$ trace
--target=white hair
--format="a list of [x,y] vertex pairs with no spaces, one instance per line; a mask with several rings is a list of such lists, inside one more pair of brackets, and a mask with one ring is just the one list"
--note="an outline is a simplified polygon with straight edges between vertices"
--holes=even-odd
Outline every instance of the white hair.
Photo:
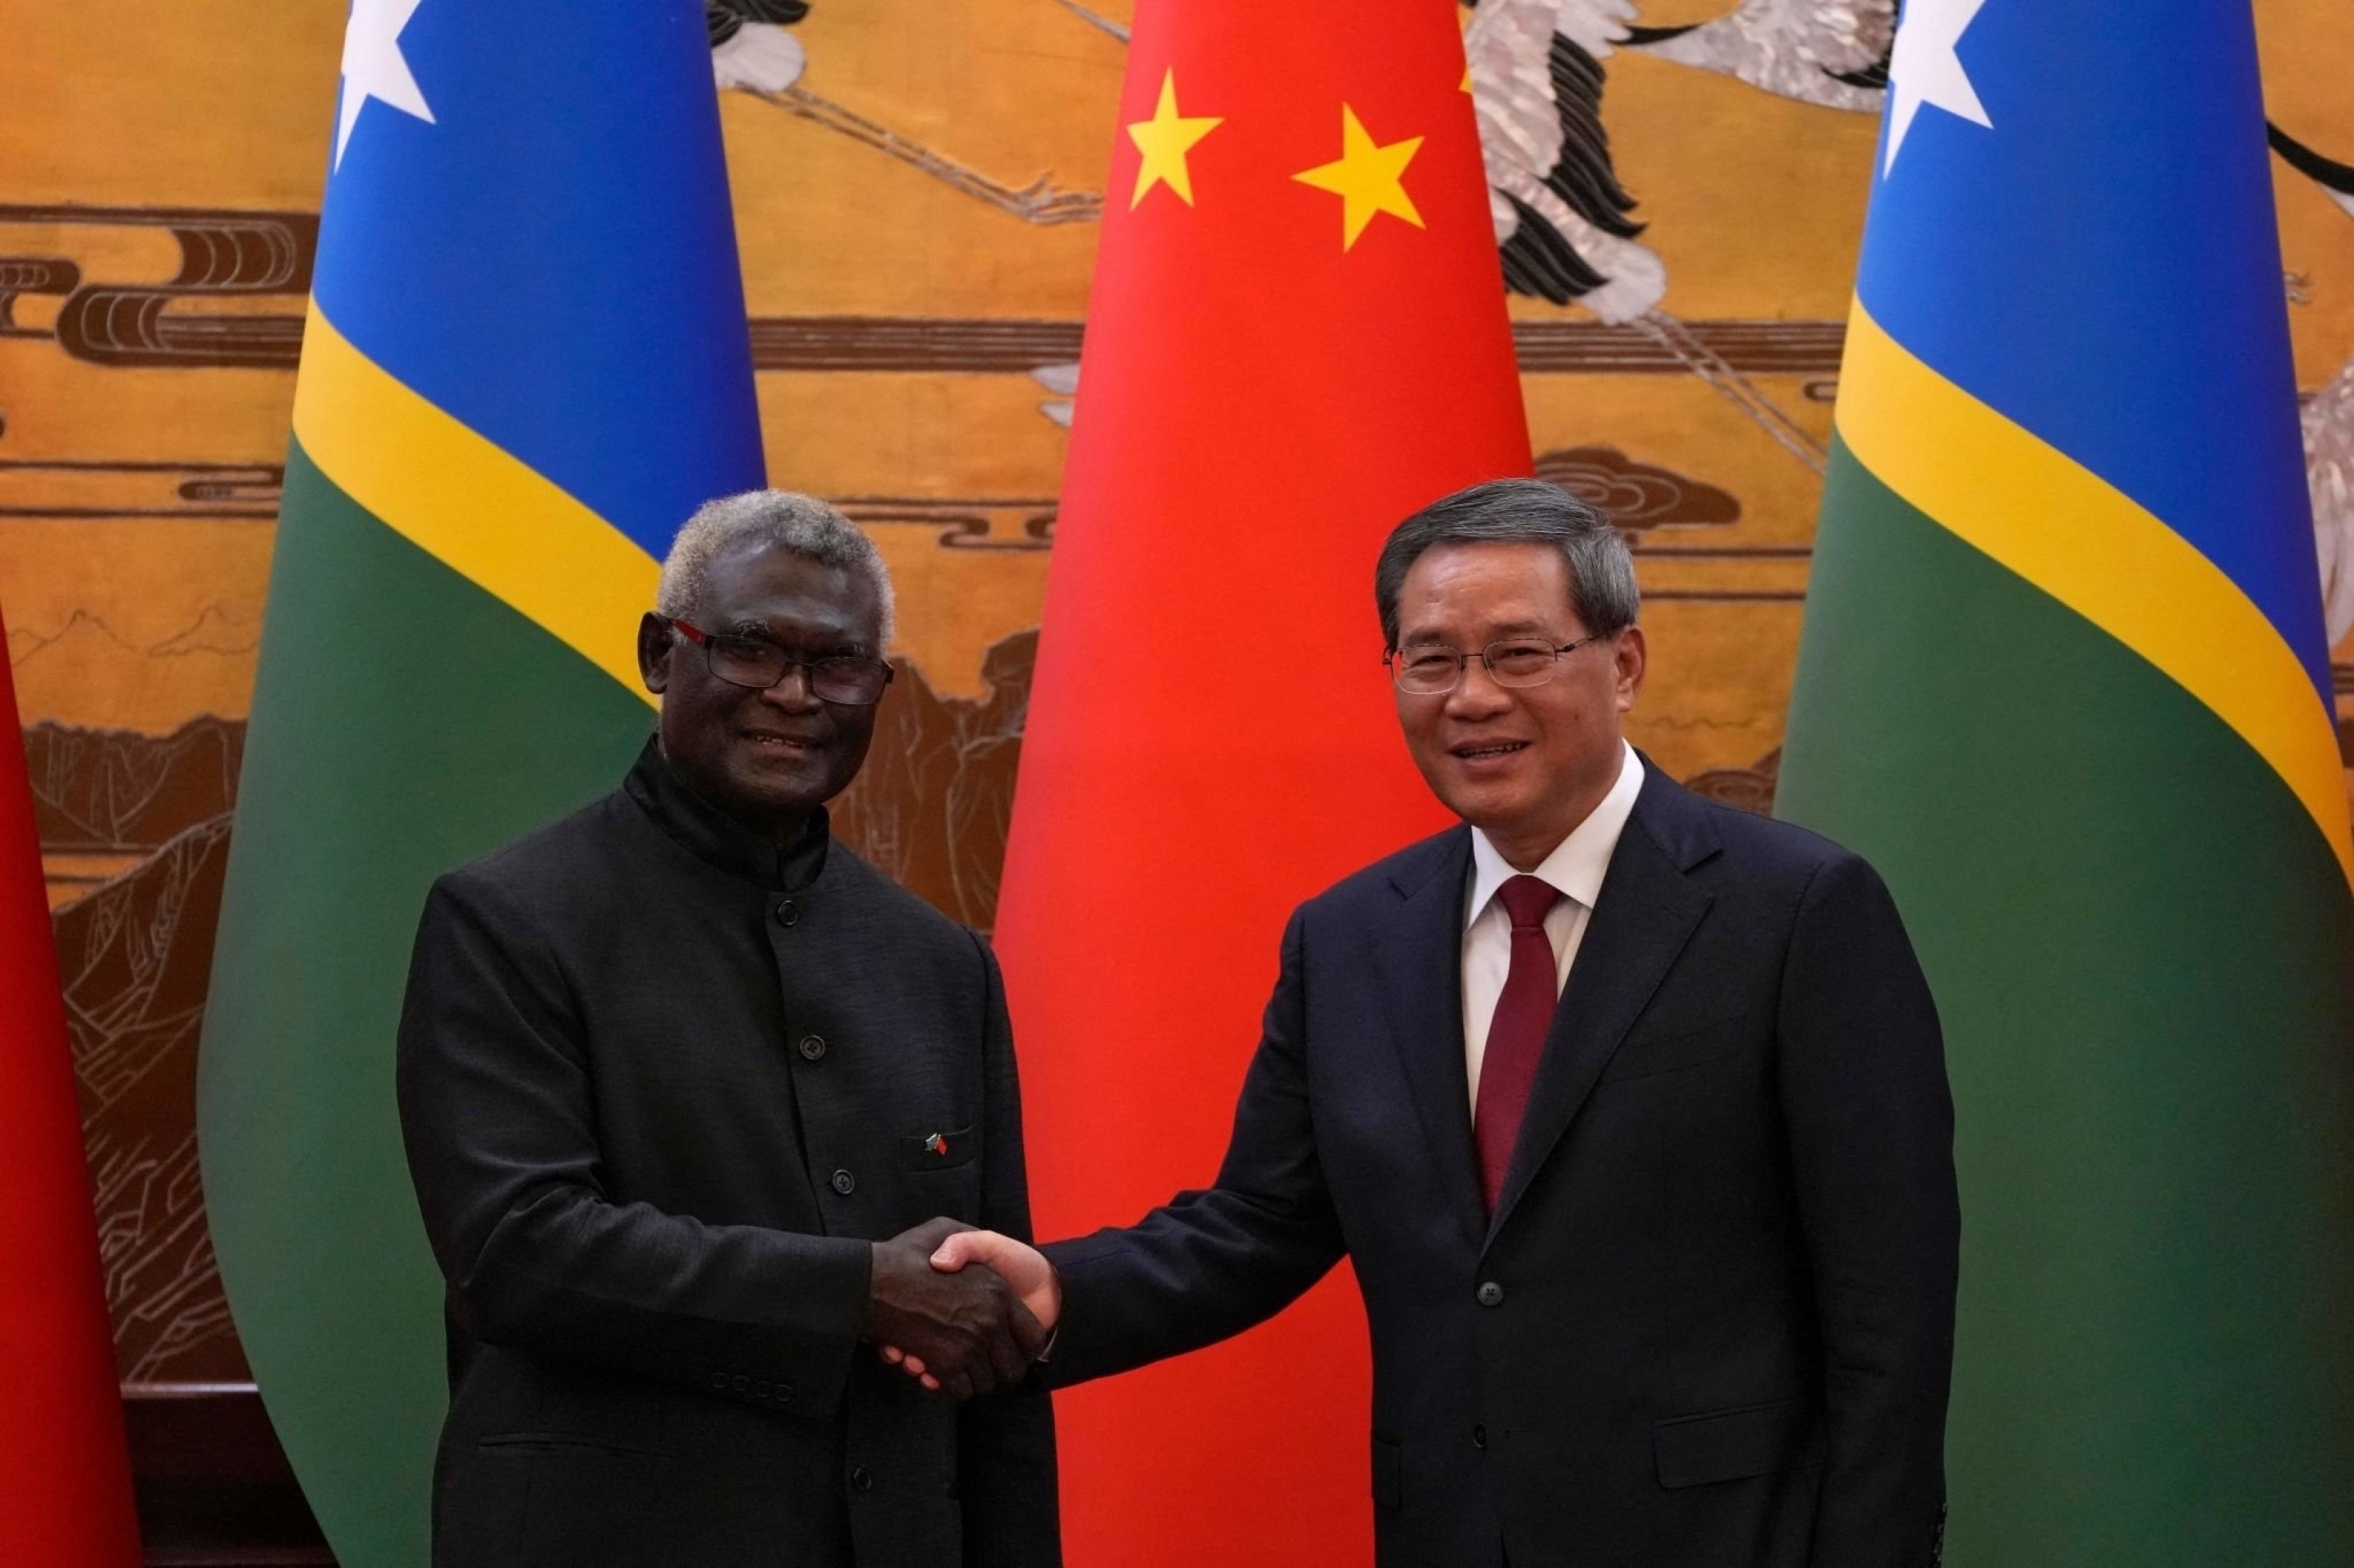
[[875,545],[838,510],[820,499],[786,491],[760,490],[717,498],[700,506],[676,534],[661,570],[656,608],[663,617],[691,620],[701,612],[707,598],[712,562],[742,545],[771,545],[830,567],[864,576],[875,588],[880,611],[880,635],[885,648],[893,635],[895,601],[891,579]]

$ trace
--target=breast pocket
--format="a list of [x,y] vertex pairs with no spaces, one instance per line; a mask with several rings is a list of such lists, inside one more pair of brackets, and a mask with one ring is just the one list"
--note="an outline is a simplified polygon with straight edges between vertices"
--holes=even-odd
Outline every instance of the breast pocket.
[[960,1128],[936,1127],[899,1137],[897,1143],[899,1167],[906,1171],[921,1172],[954,1170],[970,1164],[979,1153],[980,1139],[977,1124],[967,1124]]
[[1623,1081],[1702,1065],[1734,1052],[1748,1039],[1750,1018],[1746,1012],[1692,1026],[1670,1025],[1639,1032],[1615,1054],[1600,1079],[1605,1082]]
[[980,1138],[977,1123],[951,1127],[935,1127],[896,1138],[893,1206],[905,1226],[940,1215],[974,1224],[981,1224]]

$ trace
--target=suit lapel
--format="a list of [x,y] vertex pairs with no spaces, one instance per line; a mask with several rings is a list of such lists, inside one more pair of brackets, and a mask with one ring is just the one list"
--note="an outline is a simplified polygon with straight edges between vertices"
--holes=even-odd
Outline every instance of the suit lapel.
[[1681,953],[1712,899],[1688,881],[1683,870],[1714,850],[1712,836],[1694,814],[1698,806],[1646,760],[1647,779],[1634,811],[1613,855],[1554,1016],[1500,1198],[1486,1233],[1490,1245],[1582,1107],[1596,1081]]
[[1392,877],[1401,902],[1376,942],[1377,981],[1388,1033],[1405,1072],[1445,1204],[1459,1218],[1468,1237],[1476,1239],[1485,1225],[1471,1137],[1468,1074],[1464,1059],[1461,992],[1462,903],[1470,853],[1469,829],[1458,828],[1431,842],[1432,853]]

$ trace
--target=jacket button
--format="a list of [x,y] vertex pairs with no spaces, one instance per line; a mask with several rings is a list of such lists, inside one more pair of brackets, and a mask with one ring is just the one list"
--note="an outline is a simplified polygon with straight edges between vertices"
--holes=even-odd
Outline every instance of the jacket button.
[[712,1386],[715,1391],[725,1392],[729,1386],[729,1375],[724,1372],[715,1372],[712,1375]]
[[732,1383],[734,1391],[740,1393],[748,1393],[749,1389],[750,1380],[747,1374],[738,1374],[733,1378]]
[[1496,1281],[1490,1280],[1482,1282],[1477,1287],[1476,1300],[1483,1307],[1493,1308],[1501,1304],[1505,1295],[1503,1287]]
[[792,1389],[790,1384],[779,1383],[775,1386],[774,1400],[780,1404],[789,1403],[792,1395]]
[[775,917],[781,926],[789,927],[795,926],[800,916],[797,906],[792,900],[788,899],[779,902],[775,908]]
[[822,1038],[814,1034],[808,1034],[801,1038],[797,1044],[798,1054],[805,1060],[813,1063],[822,1059],[826,1054],[827,1046]]
[[764,1379],[756,1381],[754,1386],[754,1393],[756,1397],[765,1400],[769,1396],[771,1386],[768,1381]]
[[854,1467],[850,1477],[850,1484],[854,1491],[864,1492],[872,1489],[873,1482],[870,1474],[864,1467]]
[[845,1170],[836,1170],[831,1179],[831,1186],[838,1194],[848,1195],[854,1190],[855,1181],[852,1173]]
[[1476,1449],[1484,1450],[1488,1447],[1488,1437],[1487,1431],[1483,1424],[1476,1424],[1472,1429],[1472,1440]]

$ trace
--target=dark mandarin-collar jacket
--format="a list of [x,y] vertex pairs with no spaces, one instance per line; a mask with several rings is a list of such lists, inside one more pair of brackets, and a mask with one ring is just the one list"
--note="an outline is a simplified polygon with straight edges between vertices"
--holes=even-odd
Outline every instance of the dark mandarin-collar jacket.
[[869,1244],[942,1213],[1026,1237],[1030,1224],[1013,1055],[998,966],[982,942],[830,840],[823,817],[780,852],[686,789],[650,744],[620,790],[435,885],[420,925],[399,1037],[401,1123],[426,1227],[446,1277],[451,1404],[436,1462],[434,1558],[447,1568],[543,1564],[1050,1565],[1058,1562],[1052,1411],[1036,1392],[957,1406],[926,1393],[858,1342],[869,1281]]

